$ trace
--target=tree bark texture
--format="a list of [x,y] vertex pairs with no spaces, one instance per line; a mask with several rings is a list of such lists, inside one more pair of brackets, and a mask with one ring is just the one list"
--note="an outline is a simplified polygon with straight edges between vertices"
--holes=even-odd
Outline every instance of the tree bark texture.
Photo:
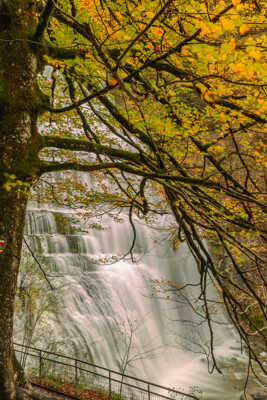
[[14,304],[22,241],[27,199],[27,192],[33,179],[36,167],[38,147],[38,138],[36,124],[38,112],[37,59],[30,40],[31,31],[34,27],[34,22],[31,6],[34,2],[23,0],[16,1],[12,0],[6,0],[0,3],[5,5],[5,24],[0,24],[0,161],[0,239],[5,241],[4,251],[0,255],[0,388],[1,400],[16,400],[15,375],[13,361],[13,347],[12,343]]

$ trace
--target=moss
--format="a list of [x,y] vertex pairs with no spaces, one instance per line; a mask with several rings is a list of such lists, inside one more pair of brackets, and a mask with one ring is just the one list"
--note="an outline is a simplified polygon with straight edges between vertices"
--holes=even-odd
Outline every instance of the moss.
[[257,330],[263,328],[265,323],[265,316],[264,318],[263,314],[256,314],[251,317],[251,322],[252,322],[254,326],[252,326],[253,331],[254,330]]
[[250,329],[254,332],[258,330],[263,328],[266,320],[265,321],[265,317],[261,312],[255,313],[257,312],[253,312],[249,315],[240,315],[240,319],[247,325],[249,325]]
[[18,178],[22,179],[24,181],[28,181],[32,177],[37,174],[37,173],[39,169],[39,163],[40,165],[39,159],[35,156],[31,156],[31,158],[27,158],[26,160],[22,160],[16,164],[16,171],[14,171]]
[[43,113],[49,109],[50,105],[50,97],[41,91],[39,87],[37,85],[37,90],[36,88],[38,100],[37,103],[38,105],[37,110],[39,115]]
[[3,80],[1,78],[0,80],[0,107],[1,105],[1,99],[5,98],[4,97],[5,89],[5,85]]

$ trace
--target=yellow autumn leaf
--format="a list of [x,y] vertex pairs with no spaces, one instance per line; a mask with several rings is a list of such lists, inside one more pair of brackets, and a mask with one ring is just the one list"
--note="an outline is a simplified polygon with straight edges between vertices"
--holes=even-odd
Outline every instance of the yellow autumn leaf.
[[248,32],[250,28],[247,24],[245,24],[241,26],[239,30],[241,34],[244,34]]
[[232,51],[235,50],[236,46],[235,40],[233,37],[230,41],[230,47]]
[[226,116],[224,112],[221,112],[219,117],[220,119],[220,121],[224,122],[226,120]]
[[226,31],[230,31],[234,29],[235,27],[235,25],[233,21],[234,20],[224,17],[221,18],[221,23],[224,30]]
[[119,11],[114,11],[115,16],[116,14],[117,20],[118,18],[120,22],[123,18],[122,15]]
[[245,72],[245,76],[249,79],[252,79],[254,75],[255,71],[253,67],[249,67],[251,68],[247,68],[249,69],[243,72]]
[[135,9],[139,12],[141,12],[145,10],[145,9],[144,5],[140,4],[142,5],[140,5]]
[[211,55],[208,55],[207,58],[208,61],[212,63],[215,63],[216,61],[215,57]]
[[207,91],[203,94],[203,98],[208,102],[213,102],[215,99],[213,93],[211,91]]
[[221,8],[225,8],[226,5],[224,0],[220,0],[218,4],[219,7]]
[[147,12],[146,14],[147,18],[151,19],[150,18],[152,19],[154,16],[153,12]]
[[153,34],[156,36],[162,36],[163,31],[162,30],[162,29],[158,27],[154,27],[152,30]]
[[205,3],[201,3],[200,8],[202,12],[206,13],[207,12],[207,8]]
[[221,84],[222,85],[218,84],[216,90],[216,95],[221,96],[225,95],[225,86]]
[[261,57],[261,53],[254,47],[255,48],[250,49],[248,53],[250,57],[254,58],[257,62]]
[[244,69],[244,65],[242,63],[238,63],[236,64],[231,64],[231,68],[233,72],[239,72],[243,70]]
[[110,79],[109,84],[112,86],[116,85],[118,83],[117,80],[113,79]]
[[201,32],[200,36],[203,36],[209,33],[210,31],[209,27],[202,21],[200,24]]
[[154,46],[152,42],[147,42],[146,45],[146,47],[150,49],[150,50],[154,50]]
[[10,192],[12,188],[9,184],[5,183],[3,186],[4,190],[8,192]]
[[241,0],[232,0],[232,3],[235,7],[241,3]]

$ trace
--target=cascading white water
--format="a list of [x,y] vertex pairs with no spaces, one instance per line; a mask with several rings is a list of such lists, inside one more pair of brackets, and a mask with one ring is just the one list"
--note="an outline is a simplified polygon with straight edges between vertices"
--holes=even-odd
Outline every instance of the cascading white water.
[[[168,386],[175,387],[188,392],[193,387],[200,388],[204,392],[203,399],[239,399],[241,389],[236,389],[229,383],[229,375],[225,378],[216,374],[209,375],[205,353],[208,349],[209,337],[207,328],[188,304],[182,298],[177,301],[159,299],[159,294],[152,290],[153,280],[168,280],[182,286],[188,283],[195,284],[199,283],[199,275],[195,263],[186,246],[182,243],[177,251],[173,251],[164,232],[150,228],[137,218],[134,219],[137,235],[133,252],[135,260],[134,264],[129,254],[125,257],[131,247],[133,232],[126,216],[121,214],[122,221],[117,223],[107,216],[101,217],[101,229],[91,228],[86,231],[79,211],[50,204],[41,204],[30,202],[28,208],[26,231],[26,236],[34,252],[38,254],[53,284],[58,287],[61,305],[56,317],[52,322],[58,341],[64,343],[60,350],[65,353],[117,370],[122,370],[125,364],[127,373]],[[221,309],[217,308],[215,318],[218,323],[215,329],[215,349],[219,359],[228,364],[238,353],[234,339],[234,334]],[[196,311],[201,309],[201,303],[196,301],[200,289],[191,285],[186,292],[188,298],[194,299]],[[35,344],[46,348],[47,343],[36,335]],[[210,285],[210,298],[216,298],[216,290]],[[59,226],[62,218],[67,225]],[[81,172],[80,179],[88,179]]]

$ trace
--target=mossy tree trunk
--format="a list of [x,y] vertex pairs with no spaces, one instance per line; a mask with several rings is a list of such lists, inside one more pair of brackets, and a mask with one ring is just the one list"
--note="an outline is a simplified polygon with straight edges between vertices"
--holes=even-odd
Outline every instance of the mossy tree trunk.
[[30,39],[35,23],[33,6],[35,2],[24,0],[7,0],[0,3],[5,15],[4,23],[0,24],[0,157],[0,239],[5,241],[4,251],[0,255],[0,313],[1,317],[0,324],[0,386],[1,400],[13,400],[17,398],[15,384],[15,376],[13,358],[13,343],[12,345],[14,303],[23,235],[23,231],[27,199],[27,192],[34,178],[37,163],[38,139],[36,124],[38,114],[37,57],[31,43]]

